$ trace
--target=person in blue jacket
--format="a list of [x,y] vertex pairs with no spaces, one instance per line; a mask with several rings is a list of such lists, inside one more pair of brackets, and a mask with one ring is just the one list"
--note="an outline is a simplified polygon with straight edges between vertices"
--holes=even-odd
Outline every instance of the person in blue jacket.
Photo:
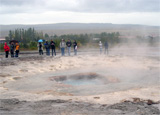
[[47,40],[46,43],[44,45],[46,49],[46,55],[50,56],[50,45]]

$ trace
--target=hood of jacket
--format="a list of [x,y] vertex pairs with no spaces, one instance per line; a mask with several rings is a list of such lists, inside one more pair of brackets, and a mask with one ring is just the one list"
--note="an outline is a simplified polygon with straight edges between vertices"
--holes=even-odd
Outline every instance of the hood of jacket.
[[5,52],[10,50],[10,49],[6,42],[5,43],[4,48]]

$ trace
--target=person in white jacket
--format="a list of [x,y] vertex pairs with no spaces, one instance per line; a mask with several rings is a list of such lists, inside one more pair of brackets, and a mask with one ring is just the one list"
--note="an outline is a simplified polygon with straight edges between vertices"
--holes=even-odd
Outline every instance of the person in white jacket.
[[64,56],[65,54],[65,50],[66,44],[63,38],[60,43],[61,55]]
[[99,41],[100,53],[101,55],[102,51],[102,43],[103,42]]

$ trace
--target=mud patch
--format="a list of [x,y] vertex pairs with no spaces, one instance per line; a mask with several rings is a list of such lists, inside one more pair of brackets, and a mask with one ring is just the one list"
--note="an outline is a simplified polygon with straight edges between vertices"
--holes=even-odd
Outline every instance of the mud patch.
[[8,77],[12,75],[9,74],[4,74],[0,73],[0,77]]
[[0,66],[5,66],[16,65],[16,63],[12,61],[8,60],[4,60],[0,62]]
[[12,79],[17,80],[21,79],[21,77],[15,77]]
[[18,70],[23,73],[24,72],[28,72],[28,70],[26,69],[20,69],[22,70]]
[[43,60],[44,58],[45,57],[37,56],[32,56],[28,57],[19,57],[19,60],[22,61],[30,61],[39,60]]

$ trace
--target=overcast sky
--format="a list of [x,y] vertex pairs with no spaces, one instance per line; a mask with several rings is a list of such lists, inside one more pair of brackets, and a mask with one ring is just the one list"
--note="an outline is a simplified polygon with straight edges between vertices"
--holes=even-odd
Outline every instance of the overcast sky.
[[149,25],[160,26],[160,0],[0,0],[0,24],[39,24],[60,23],[66,22],[81,23],[103,23],[124,24],[134,24]]

